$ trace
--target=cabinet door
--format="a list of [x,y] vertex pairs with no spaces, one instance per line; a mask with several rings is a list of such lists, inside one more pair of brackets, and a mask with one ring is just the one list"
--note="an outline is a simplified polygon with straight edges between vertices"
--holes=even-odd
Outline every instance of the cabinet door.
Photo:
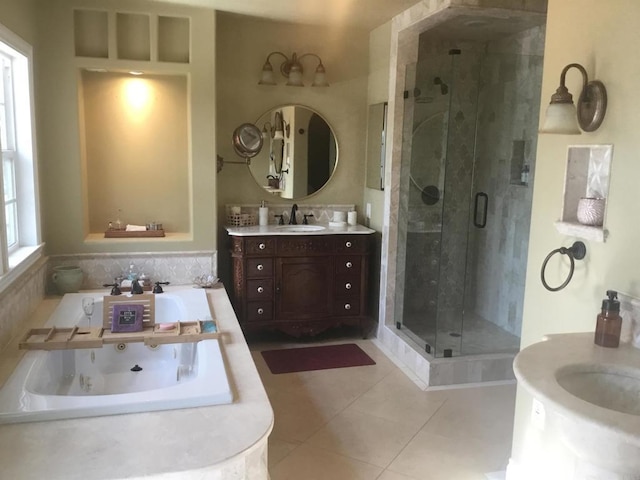
[[281,320],[301,320],[329,316],[331,312],[333,265],[331,257],[300,257],[278,258],[276,266],[276,319]]

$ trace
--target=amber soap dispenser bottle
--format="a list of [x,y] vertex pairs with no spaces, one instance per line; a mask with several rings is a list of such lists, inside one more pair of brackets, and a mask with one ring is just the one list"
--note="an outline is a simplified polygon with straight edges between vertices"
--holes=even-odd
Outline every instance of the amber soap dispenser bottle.
[[604,299],[602,303],[602,311],[597,317],[597,323],[595,333],[595,344],[605,347],[617,348],[619,344],[621,329],[622,319],[620,315],[620,303],[617,299],[617,292],[609,289],[606,293],[608,298]]

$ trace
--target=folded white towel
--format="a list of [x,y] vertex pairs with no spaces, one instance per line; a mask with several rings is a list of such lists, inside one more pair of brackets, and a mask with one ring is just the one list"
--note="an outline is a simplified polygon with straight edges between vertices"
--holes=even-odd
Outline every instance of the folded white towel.
[[126,231],[146,231],[146,226],[144,225],[135,225],[127,224],[126,227]]

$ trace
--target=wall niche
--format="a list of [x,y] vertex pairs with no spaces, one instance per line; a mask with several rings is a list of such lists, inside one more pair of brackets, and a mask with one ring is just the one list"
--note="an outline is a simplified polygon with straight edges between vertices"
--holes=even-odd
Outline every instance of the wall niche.
[[80,70],[80,131],[84,169],[85,216],[88,233],[103,233],[110,222],[114,222],[119,218],[124,225],[128,223],[142,225],[152,222],[162,223],[166,232],[185,233],[191,232],[190,181],[190,162],[188,124],[189,89],[186,75],[146,75],[136,76],[126,73]]

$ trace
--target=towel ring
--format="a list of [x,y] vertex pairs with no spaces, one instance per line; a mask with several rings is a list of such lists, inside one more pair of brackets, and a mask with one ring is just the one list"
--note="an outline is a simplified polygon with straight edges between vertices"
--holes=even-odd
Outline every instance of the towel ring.
[[[541,272],[541,280],[544,287],[548,290],[554,292],[561,290],[567,286],[571,280],[574,272],[575,266],[574,260],[582,260],[586,255],[586,247],[584,243],[580,241],[576,241],[570,248],[561,247],[550,252],[545,259],[542,265]],[[568,255],[570,262],[570,269],[569,274],[565,281],[559,287],[550,287],[546,281],[545,276],[545,270],[548,262],[552,256],[557,253]]]

